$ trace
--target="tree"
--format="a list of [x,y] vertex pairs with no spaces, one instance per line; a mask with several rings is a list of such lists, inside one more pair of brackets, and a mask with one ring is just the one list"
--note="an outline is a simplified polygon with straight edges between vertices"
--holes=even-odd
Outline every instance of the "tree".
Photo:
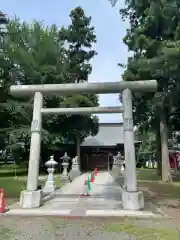
[[95,31],[94,27],[91,26],[91,17],[86,17],[84,10],[80,7],[73,9],[70,14],[71,22],[71,23],[66,30],[63,26],[61,29],[59,34],[59,38],[61,41],[65,41],[67,45],[66,51],[69,61],[68,69],[69,79],[70,82],[80,82],[87,81],[88,77],[92,70],[92,65],[88,62],[97,54],[95,50],[93,50],[93,44],[96,43],[96,38]]
[[30,123],[29,118],[31,115],[32,105],[27,102],[20,100],[14,99],[9,93],[9,89],[12,84],[20,83],[21,72],[20,71],[19,66],[17,66],[12,58],[9,50],[12,48],[12,43],[10,40],[10,36],[15,35],[15,32],[11,31],[9,33],[11,22],[7,21],[6,24],[6,29],[0,37],[1,44],[0,65],[0,81],[1,85],[0,92],[0,106],[1,122],[0,131],[1,147],[0,145],[1,150],[5,148],[7,155],[11,155],[13,151],[19,149],[21,150],[22,146],[20,143],[21,140],[27,138],[27,134],[29,133],[29,129],[27,128],[27,124]]
[[134,97],[135,121],[139,123],[147,123],[146,126],[150,126],[157,129],[157,135],[161,135],[162,165],[162,177],[165,182],[171,180],[169,163],[168,148],[168,112],[171,112],[172,107],[177,105],[176,99],[179,93],[179,36],[179,9],[180,5],[178,1],[139,1],[133,1],[127,0],[125,8],[120,10],[122,18],[129,20],[130,26],[124,39],[124,43],[128,46],[128,49],[134,53],[132,57],[128,59],[127,68],[124,73],[123,78],[125,81],[156,79],[158,82],[158,93],[153,96],[150,94],[140,95],[135,93]]
[[145,131],[142,136],[142,144],[140,145],[139,152],[150,153],[154,154],[156,149],[156,143],[155,139],[156,140],[154,132],[149,131]]
[[[90,26],[91,18],[87,18],[81,8],[76,8],[71,13],[72,24],[66,29],[62,28],[59,30],[54,24],[50,27],[44,27],[41,23],[36,21],[31,24],[25,22],[21,23],[19,19],[16,18],[10,21],[7,27],[9,33],[3,41],[4,47],[3,64],[7,61],[7,74],[4,80],[7,90],[11,84],[34,84],[65,83],[76,82],[78,78],[86,82],[91,71],[91,66],[89,62],[96,52],[91,49],[96,37],[94,33],[94,28]],[[90,134],[96,134],[98,130],[98,119],[90,115],[82,116],[58,116],[57,115],[44,118],[43,127],[43,147],[53,150],[60,147],[63,143],[75,143],[77,135],[80,140]],[[26,140],[27,150],[29,147],[29,131],[32,112],[32,99],[15,99],[7,93],[6,99],[2,100],[1,106],[6,109],[7,114],[6,119],[9,123],[9,131],[8,136],[13,135],[15,146],[19,141]],[[77,96],[58,97],[51,97],[45,98],[45,107],[69,107],[94,106],[98,106],[98,99],[96,95],[88,95],[82,94]],[[10,80],[7,85],[8,76]],[[81,31],[77,32],[79,28]]]
[[0,11],[0,35],[3,35],[4,34],[3,29],[4,31],[3,25],[6,25],[8,22],[8,20],[4,13]]
[[10,84],[12,83],[10,78],[9,69],[11,65],[11,63],[8,58],[7,58],[5,49],[6,35],[6,27],[8,23],[8,21],[5,15],[1,12],[0,13],[0,114],[1,118],[0,135],[0,149],[2,150],[8,141],[8,136],[7,132],[11,129],[12,130],[10,126],[10,117],[8,109],[6,109],[5,105],[8,98],[8,89]]
[[[92,71],[92,67],[90,62],[93,57],[97,54],[95,50],[93,50],[93,45],[96,41],[95,29],[91,25],[91,17],[87,17],[81,7],[77,7],[70,12],[71,23],[67,29],[61,28],[59,35],[59,39],[62,41],[65,41],[66,46],[66,54],[68,61],[67,71],[68,75],[67,78],[67,82],[71,82],[75,83],[84,82],[88,81],[88,77]],[[73,116],[67,119],[65,125],[68,127],[64,127],[65,131],[69,133],[70,138],[75,140],[77,137],[81,141],[90,134],[94,135],[97,134],[98,128],[98,120],[96,116],[89,115],[83,116]],[[75,96],[69,96],[62,104],[63,107],[76,107],[78,106],[83,107],[87,107],[98,106],[98,99],[97,95],[93,94],[83,94]],[[74,126],[72,132],[69,126]]]

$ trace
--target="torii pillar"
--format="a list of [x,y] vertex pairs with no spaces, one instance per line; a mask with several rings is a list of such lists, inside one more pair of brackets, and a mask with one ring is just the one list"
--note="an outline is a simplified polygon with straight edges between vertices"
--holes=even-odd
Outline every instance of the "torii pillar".
[[27,188],[26,190],[21,192],[20,199],[20,207],[23,208],[35,208],[39,207],[42,203],[42,195],[43,193],[41,189],[38,189],[39,164],[40,158],[41,141],[42,121],[42,117],[41,110],[43,106],[43,97],[42,93],[38,92],[36,92],[34,96],[33,118],[32,120],[31,129],[31,142],[30,147],[29,166],[28,171]]
[[124,89],[122,93],[122,101],[124,110],[123,114],[124,134],[124,148],[126,165],[125,170],[125,189],[123,189],[122,198],[122,204],[124,209],[131,210],[139,210],[144,208],[144,199],[143,192],[139,191],[137,191],[137,186],[136,165],[135,151],[134,140],[134,132],[133,130],[134,126],[133,121],[132,100],[132,93],[130,89]]

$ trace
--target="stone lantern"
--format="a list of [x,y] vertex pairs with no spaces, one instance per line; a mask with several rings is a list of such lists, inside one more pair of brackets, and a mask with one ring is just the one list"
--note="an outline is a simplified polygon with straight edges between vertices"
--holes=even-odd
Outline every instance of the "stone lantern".
[[67,152],[65,152],[64,157],[63,155],[60,159],[64,162],[62,162],[63,170],[62,176],[65,177],[69,176],[68,175],[68,171],[67,171],[69,164],[69,160],[71,159],[67,154]]
[[113,156],[113,161],[114,159],[113,164],[113,168],[117,167],[119,165],[122,158],[122,156],[120,152],[118,152],[116,156]]
[[48,177],[44,187],[43,192],[48,193],[54,192],[56,188],[54,178],[55,167],[57,164],[58,163],[54,160],[54,156],[50,156],[50,160],[49,160],[44,164],[49,168],[47,169],[48,173]]
[[123,157],[119,151],[117,155],[113,157],[114,161],[113,166],[112,173],[115,180],[124,190],[126,189],[125,180],[125,164],[124,155]]
[[120,166],[120,170],[123,172],[125,169],[125,162],[124,158],[119,151],[118,154],[116,156],[116,166],[117,164],[119,168]]
[[112,168],[113,170],[116,166],[116,156],[113,156],[113,164]]
[[78,160],[78,156],[76,156],[76,157],[72,159],[72,168],[70,172],[69,173],[69,181],[71,182],[77,177],[81,175],[79,174],[81,174]]

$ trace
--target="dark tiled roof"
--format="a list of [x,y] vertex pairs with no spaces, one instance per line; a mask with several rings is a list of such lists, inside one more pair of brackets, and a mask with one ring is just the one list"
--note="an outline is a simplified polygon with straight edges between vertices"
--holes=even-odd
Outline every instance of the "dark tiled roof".
[[[88,136],[81,145],[82,146],[114,146],[118,144],[124,144],[124,139],[123,124],[121,123],[100,123],[99,126],[99,131],[97,135],[93,137],[92,136]],[[135,137],[135,142],[139,141],[138,140],[136,136]]]

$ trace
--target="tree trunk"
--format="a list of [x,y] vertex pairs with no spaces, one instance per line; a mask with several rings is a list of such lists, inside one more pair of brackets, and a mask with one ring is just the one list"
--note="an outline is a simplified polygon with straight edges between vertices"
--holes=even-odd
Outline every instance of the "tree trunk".
[[168,141],[168,132],[165,113],[164,110],[164,109],[162,106],[160,113],[160,131],[161,141],[162,159],[162,180],[165,182],[173,181],[172,180],[170,167],[169,160]]
[[157,110],[156,117],[156,155],[157,165],[158,169],[157,170],[158,176],[160,176],[162,180],[162,160],[161,145],[160,127],[160,120],[158,111]]
[[76,154],[78,157],[78,161],[80,164],[80,140],[77,136],[76,143]]

